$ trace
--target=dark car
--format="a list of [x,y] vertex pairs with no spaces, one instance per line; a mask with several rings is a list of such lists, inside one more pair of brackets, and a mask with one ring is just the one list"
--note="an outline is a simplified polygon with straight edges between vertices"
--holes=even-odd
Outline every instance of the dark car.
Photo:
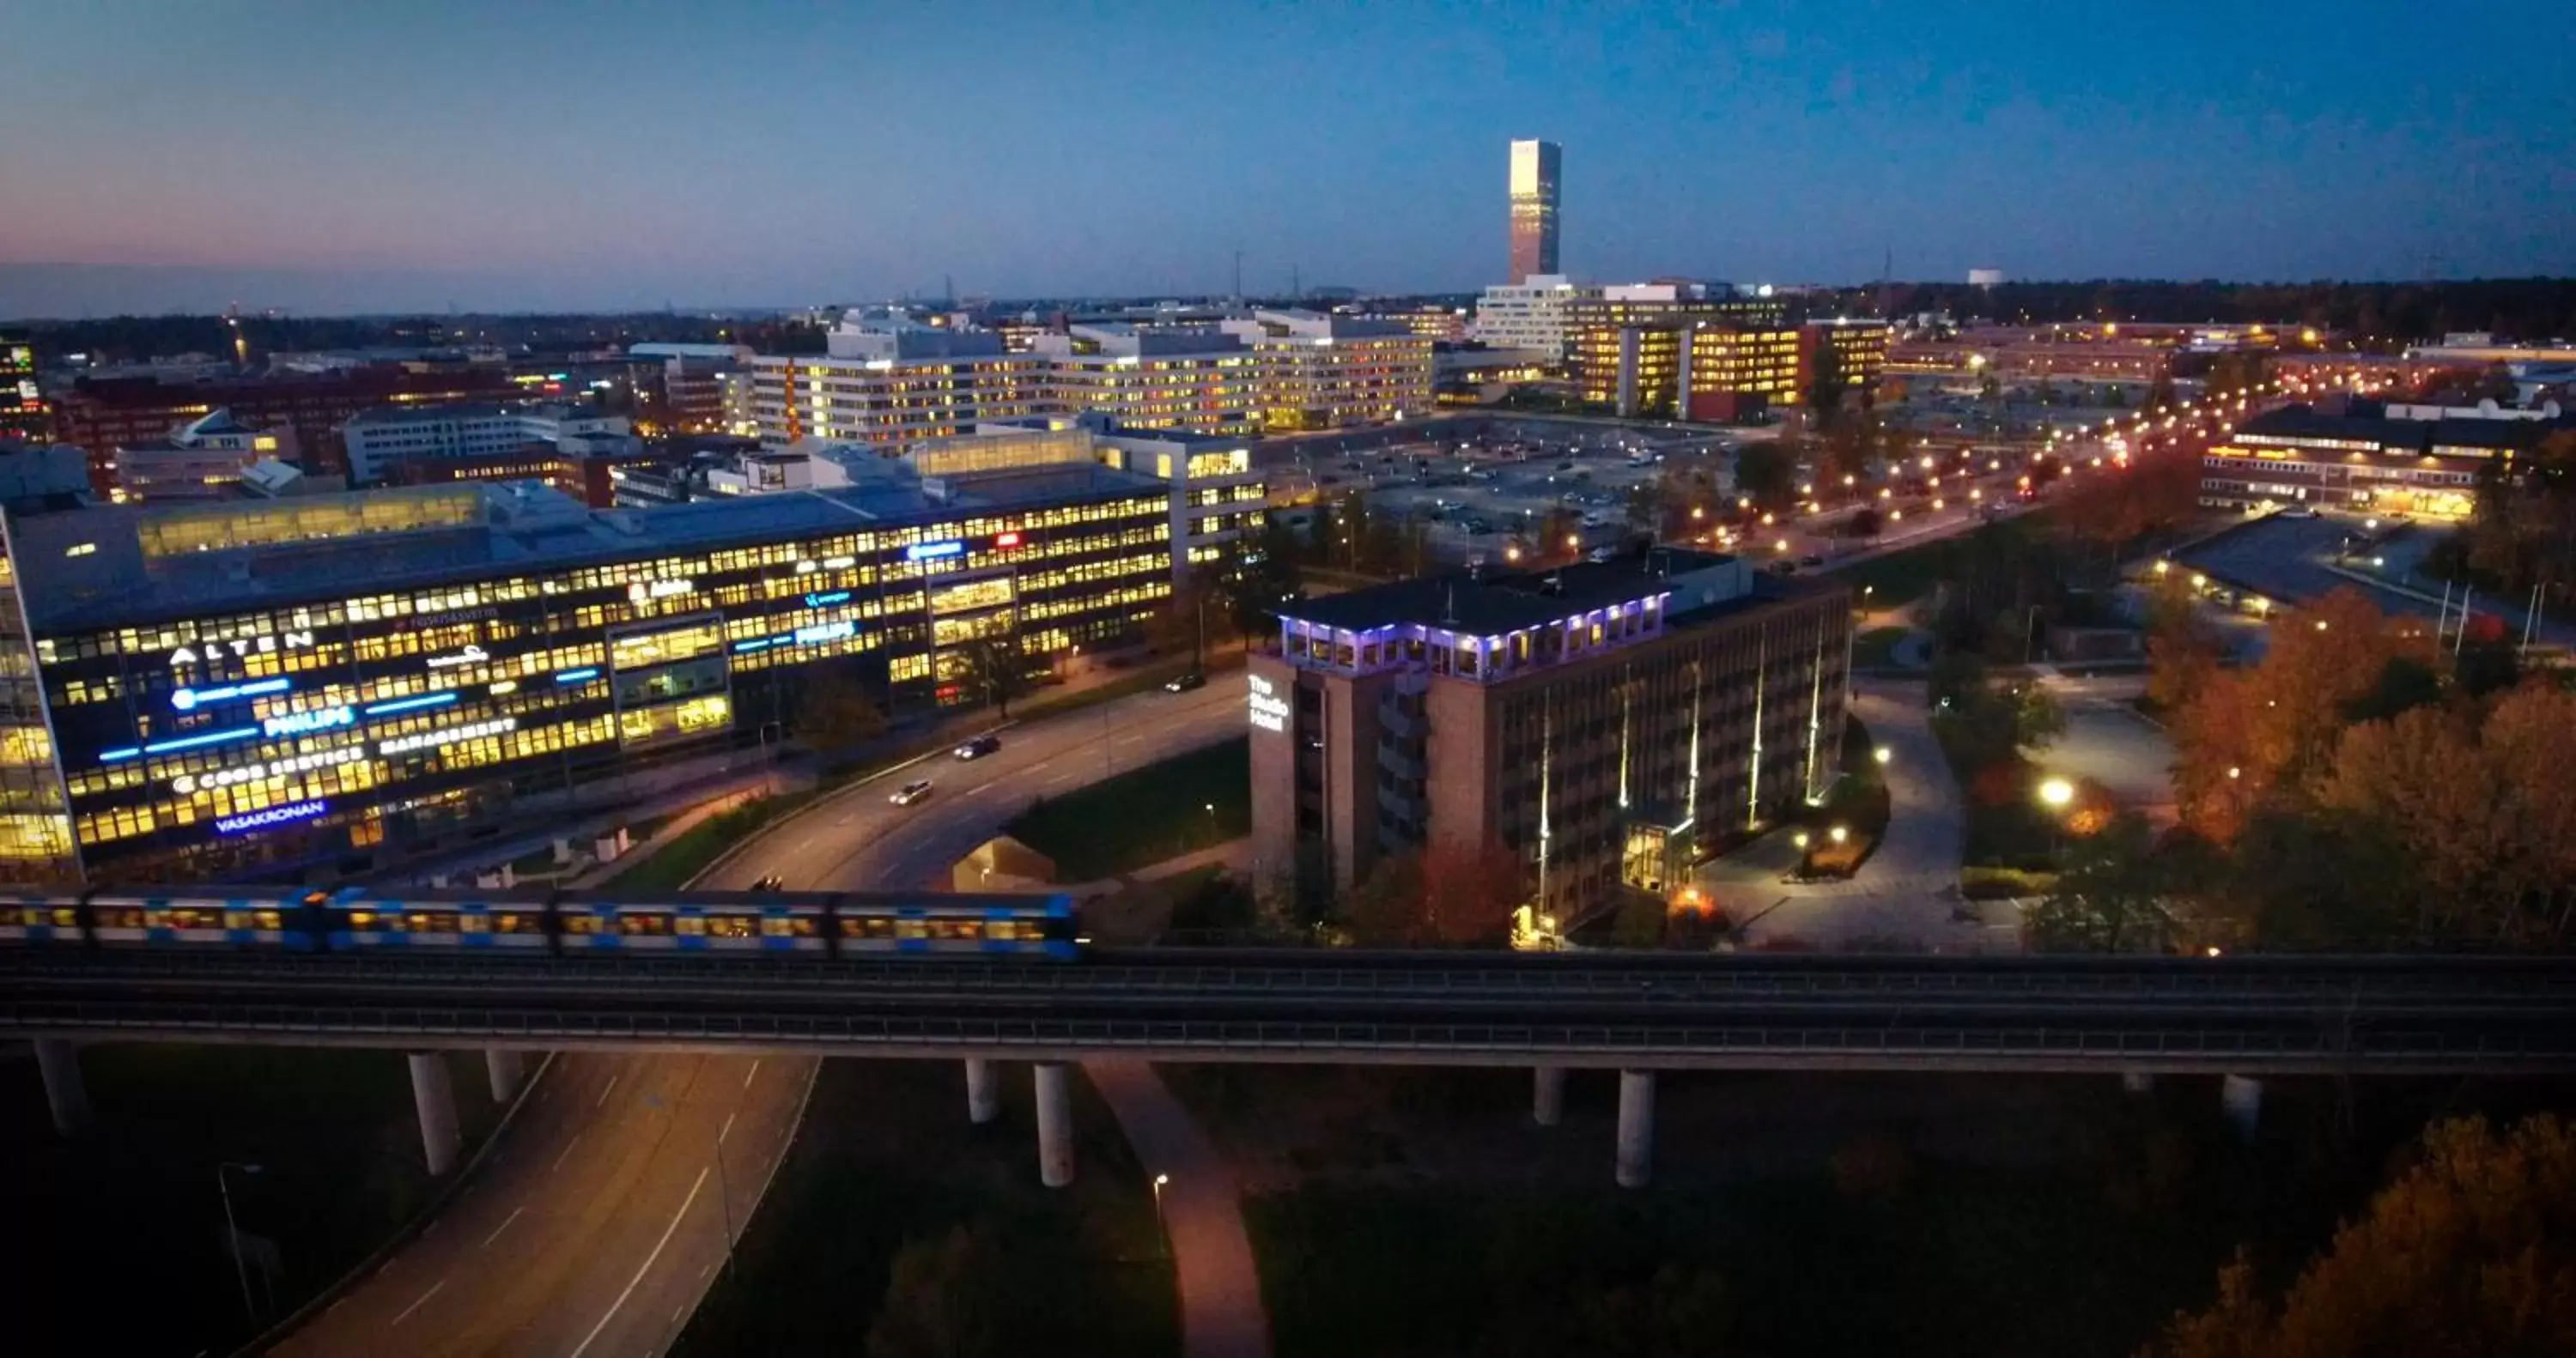
[[1178,693],[1193,690],[1203,687],[1206,681],[1203,672],[1191,671],[1176,677],[1163,686],[1167,692]]
[[961,761],[971,761],[993,753],[1001,747],[998,735],[986,734],[974,738],[956,747],[953,752],[955,758]]
[[762,877],[755,882],[750,889],[755,892],[771,893],[785,890],[785,884],[782,875],[771,874]]

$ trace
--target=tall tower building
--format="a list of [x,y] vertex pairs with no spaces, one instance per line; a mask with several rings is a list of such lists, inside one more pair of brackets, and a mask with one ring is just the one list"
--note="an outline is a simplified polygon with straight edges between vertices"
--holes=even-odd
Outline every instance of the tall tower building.
[[1561,149],[1557,143],[1538,140],[1515,140],[1510,145],[1510,283],[1516,285],[1534,275],[1558,274],[1559,250],[1559,178]]

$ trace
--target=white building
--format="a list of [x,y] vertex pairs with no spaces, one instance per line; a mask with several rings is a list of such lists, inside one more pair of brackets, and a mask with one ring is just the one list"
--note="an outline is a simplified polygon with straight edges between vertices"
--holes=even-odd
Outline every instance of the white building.
[[351,486],[379,484],[398,463],[410,461],[472,459],[519,451],[532,444],[544,444],[572,454],[628,452],[636,445],[627,419],[577,407],[555,406],[508,408],[476,403],[411,407],[381,407],[354,415],[343,428]]
[[1494,347],[1533,350],[1549,355],[1552,363],[1561,363],[1566,358],[1571,337],[1565,309],[1573,301],[1602,299],[1605,288],[1576,284],[1564,275],[1534,275],[1521,284],[1488,286],[1478,302],[1472,332],[1475,339]]
[[237,419],[229,409],[220,408],[174,428],[165,439],[116,447],[113,454],[118,501],[216,498],[236,493],[248,470],[263,460],[292,461],[298,457],[298,445],[292,425],[254,426]]

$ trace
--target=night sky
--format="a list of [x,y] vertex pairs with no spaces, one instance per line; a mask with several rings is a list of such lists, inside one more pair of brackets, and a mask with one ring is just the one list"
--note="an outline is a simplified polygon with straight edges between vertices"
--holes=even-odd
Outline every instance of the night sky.
[[248,305],[300,310],[785,305],[939,292],[1012,296],[1223,292],[1239,248],[1252,291],[1328,283],[1389,290],[1473,289],[1503,273],[1506,140],[1539,135],[1564,144],[1564,267],[1582,276],[1845,282],[1876,278],[1890,248],[1898,277],[1950,279],[1987,265],[2021,278],[2120,276],[2300,279],[2576,273],[2576,5],[2303,0],[1563,5],[947,3],[229,3],[225,0],[27,0],[0,6],[0,316]]

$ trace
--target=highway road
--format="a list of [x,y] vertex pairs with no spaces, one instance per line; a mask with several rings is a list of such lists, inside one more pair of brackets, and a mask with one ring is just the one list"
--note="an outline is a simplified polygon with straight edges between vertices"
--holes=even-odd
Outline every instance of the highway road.
[[[810,1055],[747,1056],[563,1051],[479,1174],[425,1233],[277,1347],[278,1354],[566,1358],[655,1355],[667,1350],[725,1260],[728,1232],[738,1239],[791,1140],[820,1061]],[[1240,679],[1220,674],[1204,689],[1179,695],[1155,692],[1004,730],[999,752],[966,764],[942,754],[909,771],[852,786],[761,838],[707,874],[701,886],[739,889],[775,872],[792,888],[874,887],[927,882],[1040,794],[1056,794],[1241,730]],[[919,776],[935,780],[934,796],[907,809],[888,804],[887,790]]]

